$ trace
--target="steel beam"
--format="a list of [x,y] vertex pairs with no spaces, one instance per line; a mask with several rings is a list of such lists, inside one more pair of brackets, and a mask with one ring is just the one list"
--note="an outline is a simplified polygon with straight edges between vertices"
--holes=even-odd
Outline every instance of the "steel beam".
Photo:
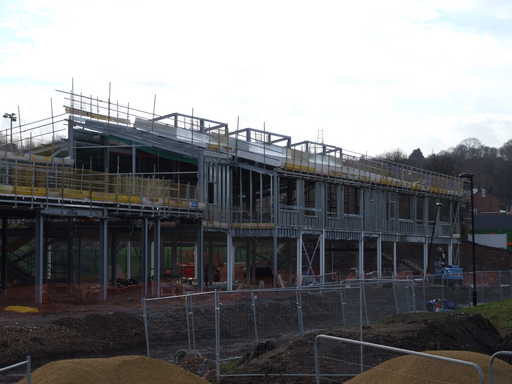
[[42,214],[37,214],[35,221],[35,301],[37,305],[43,304],[43,271],[44,243],[43,239],[44,229],[44,220]]
[[100,272],[101,296],[101,300],[105,301],[107,300],[108,282],[108,223],[107,219],[101,219],[100,222],[100,249],[101,257]]

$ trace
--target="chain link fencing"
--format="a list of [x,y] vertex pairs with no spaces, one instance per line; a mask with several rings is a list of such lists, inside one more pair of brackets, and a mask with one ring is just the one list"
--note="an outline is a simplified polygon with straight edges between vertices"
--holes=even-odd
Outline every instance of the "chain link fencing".
[[[390,316],[405,313],[424,311],[441,311],[472,305],[473,277],[471,273],[466,273],[463,278],[456,281],[446,281],[434,276],[428,276],[424,279],[390,280],[348,280],[335,284],[313,287],[204,292],[171,297],[143,299],[144,315],[148,355],[179,363],[180,356],[192,353],[198,354],[211,365],[205,364],[204,371],[214,369],[218,380],[223,377],[236,376],[261,376],[261,366],[246,364],[243,371],[232,369],[242,361],[247,361],[267,351],[267,343],[274,343],[271,349],[290,342],[302,343],[300,337],[312,331],[359,326],[362,332],[364,326],[378,322]],[[498,301],[512,298],[512,271],[476,272],[478,303]],[[310,358],[290,364],[289,359],[283,359],[277,354],[270,367],[265,367],[266,375],[287,376],[314,376],[314,367]],[[311,350],[311,343],[304,341],[302,346]],[[310,356],[310,351],[305,350],[303,356]]]

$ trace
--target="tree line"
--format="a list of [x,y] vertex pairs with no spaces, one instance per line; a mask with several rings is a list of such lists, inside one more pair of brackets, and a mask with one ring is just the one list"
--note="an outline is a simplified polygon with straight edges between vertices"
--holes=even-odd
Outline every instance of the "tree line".
[[413,150],[409,156],[399,149],[384,154],[378,157],[388,160],[434,171],[457,177],[460,173],[467,172],[474,174],[475,188],[485,188],[487,192],[496,196],[506,205],[502,208],[509,208],[512,201],[512,139],[497,148],[483,145],[477,138],[468,138],[453,148],[435,153],[425,157],[420,148]]

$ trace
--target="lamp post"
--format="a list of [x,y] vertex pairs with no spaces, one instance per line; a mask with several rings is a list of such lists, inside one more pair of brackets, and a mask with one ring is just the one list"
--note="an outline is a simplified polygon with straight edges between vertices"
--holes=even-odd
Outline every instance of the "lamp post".
[[17,118],[15,113],[4,113],[3,118],[4,118],[10,119],[10,142],[12,146],[13,140],[13,133],[12,135],[13,122],[17,121]]
[[431,264],[432,260],[432,246],[435,234],[435,230],[437,222],[438,212],[440,208],[442,205],[438,200],[435,204],[436,210],[435,210],[433,227],[432,229],[430,241],[429,246],[429,253],[428,258],[429,256],[429,261],[427,265],[427,273],[428,271],[428,266]]
[[475,239],[474,220],[475,222],[474,200],[474,196],[473,192],[474,186],[474,175],[469,173],[461,173],[459,177],[470,181],[471,205],[471,221],[472,243],[472,258],[473,280],[473,290],[472,294],[473,306],[477,306],[477,293],[476,272],[476,256]]

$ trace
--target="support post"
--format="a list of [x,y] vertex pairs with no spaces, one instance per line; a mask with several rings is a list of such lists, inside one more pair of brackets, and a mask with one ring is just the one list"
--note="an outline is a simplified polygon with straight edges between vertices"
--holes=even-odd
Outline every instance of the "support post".
[[101,264],[100,270],[101,272],[101,299],[106,302],[107,298],[108,278],[108,223],[107,219],[101,219],[100,224],[100,242]]
[[[73,246],[74,240],[73,242],[74,233],[73,220],[70,218],[68,221],[69,228],[68,226],[69,231],[66,233],[67,239],[67,281],[70,285],[74,283],[74,264],[73,266],[74,259],[73,250]],[[48,247],[45,247],[46,252]]]
[[393,243],[393,279],[396,279],[397,277],[398,272],[397,269],[397,243],[395,240]]
[[148,297],[148,291],[149,259],[149,223],[147,218],[144,218],[143,229],[143,269],[144,291],[144,297]]
[[382,237],[380,234],[377,238],[377,275],[378,279],[382,279]]
[[[204,233],[202,223],[201,223],[197,232],[196,242],[197,256],[197,266],[196,264],[197,272],[198,285],[201,292],[204,288],[205,277],[204,264]],[[177,256],[175,250],[177,249],[173,246],[173,252],[172,257],[174,261]]]
[[276,287],[278,286],[278,244],[277,231],[274,227],[272,242],[273,240],[272,247],[272,251],[273,269],[272,267],[273,273],[273,286]]
[[159,218],[155,218],[155,237],[154,241],[155,269],[156,293],[156,297],[160,297],[160,291],[161,291],[160,287],[161,265],[161,222]]
[[35,282],[35,301],[37,305],[43,304],[43,266],[44,244],[43,240],[44,226],[44,221],[43,217],[39,212],[35,219]]
[[128,280],[132,278],[131,263],[131,252],[132,248],[131,244],[131,240],[128,240],[127,247],[127,257],[126,262],[127,266],[126,277]]
[[302,231],[299,231],[298,238],[297,236],[296,253],[296,284],[299,288],[302,284],[302,254],[303,240],[303,236]]
[[322,285],[325,283],[325,228],[320,236],[320,263],[320,281]]
[[453,265],[453,239],[450,239],[448,246],[448,263],[449,265]]
[[3,216],[2,221],[2,253],[1,270],[1,274],[2,288],[4,294],[7,289],[7,240],[8,222],[8,218]]
[[428,269],[428,265],[429,259],[428,261],[429,253],[429,246],[428,237],[425,237],[425,239],[423,245],[423,275],[425,279],[427,274]]
[[358,247],[358,276],[360,280],[364,280],[365,279],[364,266],[364,232],[362,232],[359,240]]
[[233,242],[232,235],[230,231],[228,231],[227,234],[227,242],[226,246],[227,254],[227,290],[233,290],[234,270],[234,247]]

